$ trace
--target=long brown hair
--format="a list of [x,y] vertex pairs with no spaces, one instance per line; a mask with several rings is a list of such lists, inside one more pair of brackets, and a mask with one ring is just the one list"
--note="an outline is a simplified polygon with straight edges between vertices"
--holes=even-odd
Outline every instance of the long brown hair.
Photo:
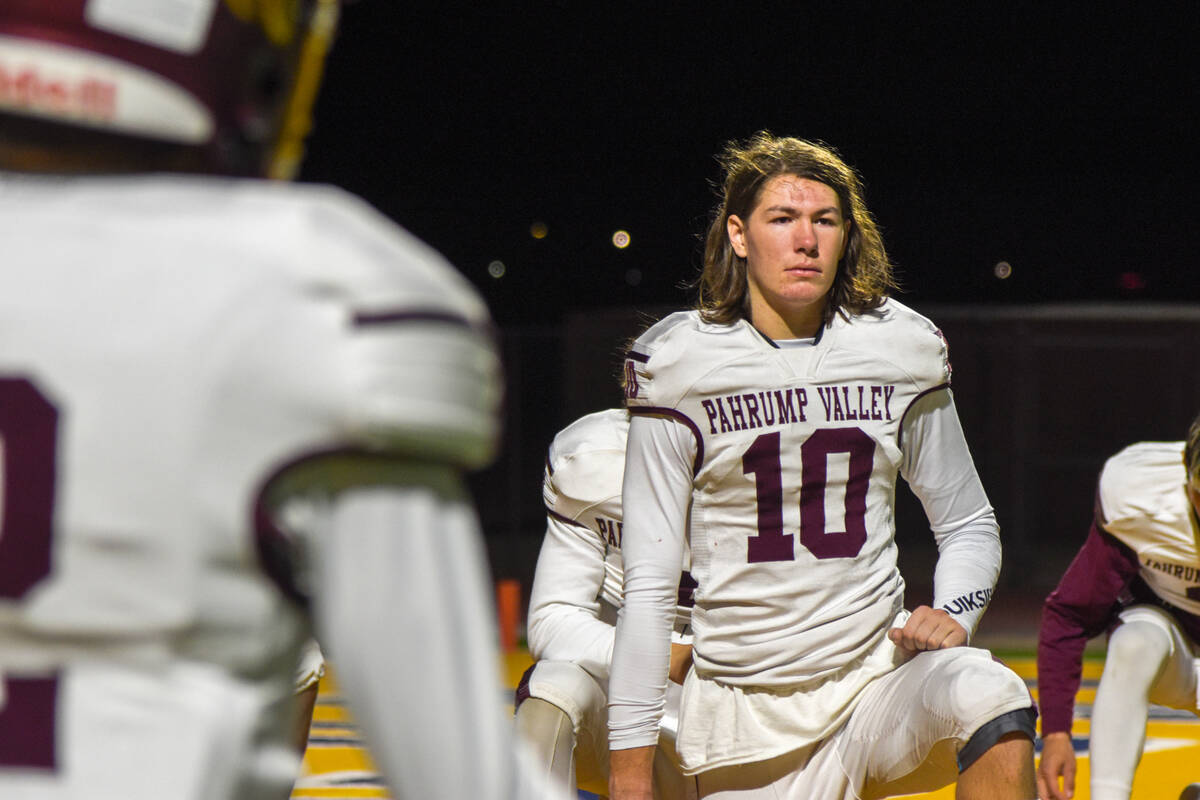
[[1189,428],[1185,446],[1184,456],[1188,479],[1193,480],[1200,477],[1200,415],[1196,416]]
[[844,217],[851,221],[849,241],[828,296],[824,324],[831,322],[835,313],[852,314],[879,307],[897,285],[876,223],[865,204],[860,176],[830,146],[790,137],[777,137],[763,130],[744,143],[729,142],[718,158],[723,170],[722,198],[707,231],[697,307],[705,321],[726,324],[749,315],[747,261],[734,253],[726,229],[731,214],[746,219],[756,206],[765,183],[779,174],[814,180],[830,187],[837,193]]

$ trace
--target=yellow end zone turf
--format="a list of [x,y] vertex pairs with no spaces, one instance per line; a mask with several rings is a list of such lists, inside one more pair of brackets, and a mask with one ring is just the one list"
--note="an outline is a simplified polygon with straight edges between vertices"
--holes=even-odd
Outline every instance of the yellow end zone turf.
[[[358,798],[389,798],[364,748],[360,735],[341,699],[332,671],[322,680],[302,774],[292,795],[292,800],[350,800]],[[1142,800],[1175,800],[1184,786],[1200,780],[1200,719],[1170,714],[1155,707],[1148,725],[1146,751],[1135,777],[1133,797]],[[1089,723],[1086,713],[1090,708],[1103,665],[1100,659],[1090,659],[1084,663],[1084,683],[1077,697],[1077,709],[1072,731],[1076,744],[1078,770],[1075,800],[1089,800],[1087,742]],[[506,692],[502,696],[511,709],[511,691],[532,661],[524,649],[504,654],[500,666]],[[1015,656],[1002,659],[1028,682],[1035,699],[1037,695],[1035,660],[1029,657]],[[955,787],[950,786],[933,793],[909,796],[917,800],[953,800]]]

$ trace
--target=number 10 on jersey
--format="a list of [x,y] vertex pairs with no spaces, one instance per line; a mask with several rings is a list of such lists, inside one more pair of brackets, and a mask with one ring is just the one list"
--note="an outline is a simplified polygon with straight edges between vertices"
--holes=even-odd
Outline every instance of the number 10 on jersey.
[[[866,499],[876,446],[874,440],[860,428],[831,428],[816,430],[800,447],[802,470],[799,492],[800,520],[800,543],[818,559],[857,557],[867,539],[866,520]],[[757,506],[757,534],[748,539],[748,559],[750,563],[795,560],[794,535],[783,531],[783,508],[785,489],[782,483],[781,440],[779,431],[758,436],[742,456],[743,474],[754,476]],[[845,531],[826,532],[825,498],[828,479],[828,457],[839,452],[849,456],[848,478],[845,485],[844,516]]]

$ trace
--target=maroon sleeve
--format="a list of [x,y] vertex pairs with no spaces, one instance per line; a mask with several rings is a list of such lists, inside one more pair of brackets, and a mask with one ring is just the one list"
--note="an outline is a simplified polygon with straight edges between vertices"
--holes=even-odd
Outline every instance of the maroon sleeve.
[[1074,698],[1080,684],[1083,652],[1089,639],[1105,631],[1114,620],[1120,606],[1118,600],[1138,571],[1138,561],[1133,551],[1094,522],[1087,539],[1044,605],[1038,644],[1037,665],[1039,696],[1043,734],[1070,730],[1073,716]]

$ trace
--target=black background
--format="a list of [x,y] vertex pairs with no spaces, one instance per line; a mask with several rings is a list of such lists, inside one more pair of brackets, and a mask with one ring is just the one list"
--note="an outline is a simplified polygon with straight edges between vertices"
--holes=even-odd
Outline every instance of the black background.
[[[545,449],[554,433],[581,413],[619,403],[613,372],[630,321],[688,303],[719,173],[714,157],[726,142],[764,130],[828,142],[860,171],[910,306],[958,309],[934,317],[950,330],[959,406],[976,461],[1005,531],[1007,585],[1021,586],[1035,609],[1086,534],[1095,477],[1105,457],[1130,440],[1180,437],[1196,406],[1196,320],[1155,310],[1157,302],[1200,303],[1200,274],[1194,256],[1200,13],[1194,5],[887,3],[692,4],[669,13],[617,4],[511,8],[415,7],[384,0],[348,4],[328,71],[302,180],[334,182],[362,196],[441,251],[480,288],[501,328],[508,381],[504,441],[498,462],[473,479],[494,574],[519,577],[528,587],[544,521],[540,487]],[[901,491],[898,512],[903,570],[920,603],[937,554],[918,506]],[[1059,322],[1061,305],[1095,304],[1087,322]],[[632,246],[617,251],[610,238],[620,228],[632,234]],[[529,228],[539,220],[549,228],[546,239],[532,239]],[[506,265],[502,279],[488,276],[493,260]],[[1013,267],[1007,280],[994,276],[1001,260]]]
[[[800,3],[775,8],[693,5],[668,13],[622,6],[486,8],[425,6],[366,0],[347,6],[329,68],[302,179],[333,182],[360,194],[447,255],[483,292],[502,326],[556,323],[568,313],[603,307],[684,304],[698,267],[699,242],[715,199],[716,155],[724,143],[762,129],[829,142],[865,176],[867,194],[905,288],[904,301],[996,304],[1099,300],[1200,300],[1200,276],[1191,254],[1196,212],[1197,9],[1193,6],[996,5],[987,11],[962,3]],[[630,231],[632,246],[618,251],[609,241],[615,229]],[[993,275],[1000,260],[1014,268],[1006,281]],[[546,239],[530,237],[535,220],[549,227]],[[504,278],[489,277],[488,264],[504,263]]]

